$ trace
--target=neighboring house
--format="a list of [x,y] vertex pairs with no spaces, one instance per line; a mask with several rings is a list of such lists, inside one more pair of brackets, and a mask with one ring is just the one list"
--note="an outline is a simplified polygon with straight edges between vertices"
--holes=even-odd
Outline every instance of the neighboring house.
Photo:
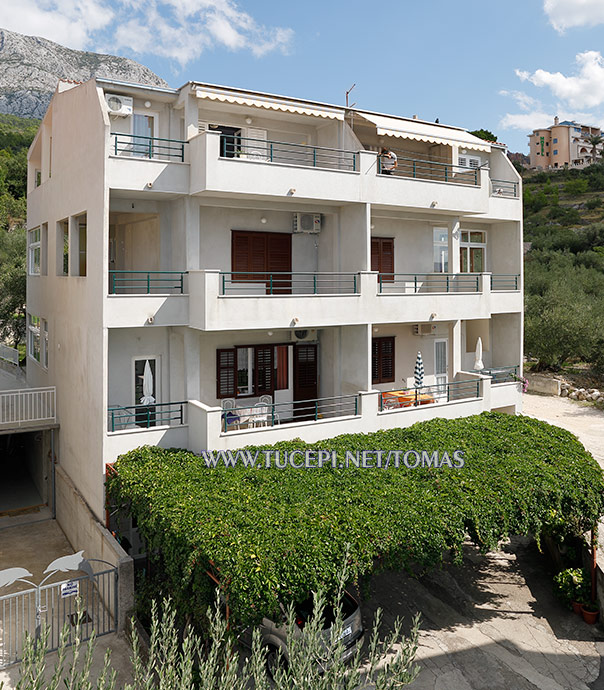
[[[593,147],[589,142],[589,137],[601,135],[600,128],[580,124],[574,121],[561,121],[555,116],[553,125],[547,128],[537,129],[529,135],[529,145],[530,169],[542,169],[568,167],[584,167],[593,163]],[[597,157],[601,157],[603,149],[601,143],[597,148]]]
[[[59,86],[29,153],[28,228],[42,259],[30,266],[27,303],[30,328],[43,324],[42,356],[30,342],[27,379],[33,386],[56,386],[59,465],[99,520],[105,520],[104,478],[106,465],[130,449],[147,444],[192,449],[232,449],[298,437],[310,442],[344,433],[396,428],[435,417],[453,418],[492,410],[519,413],[522,397],[514,376],[521,374],[523,317],[521,181],[501,145],[488,144],[459,128],[301,100],[191,82],[174,91],[98,79],[79,85]],[[414,366],[420,350],[426,372],[419,405],[413,405]],[[397,167],[389,171],[377,153],[384,147],[397,155]],[[473,372],[478,338],[482,341],[485,373]],[[58,483],[57,515],[70,515],[59,503],[69,499]]]

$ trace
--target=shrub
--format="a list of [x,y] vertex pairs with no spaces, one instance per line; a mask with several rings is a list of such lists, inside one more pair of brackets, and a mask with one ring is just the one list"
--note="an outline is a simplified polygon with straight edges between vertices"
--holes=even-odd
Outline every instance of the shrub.
[[587,179],[583,178],[578,178],[566,182],[564,188],[565,193],[572,195],[578,195],[586,193],[588,190],[589,184]]
[[[415,565],[429,567],[440,563],[447,549],[459,556],[467,533],[484,550],[495,548],[500,540],[512,534],[540,535],[554,527],[576,535],[585,532],[604,512],[604,481],[600,468],[571,433],[533,419],[490,413],[456,420],[435,419],[406,428],[363,434],[349,434],[308,445],[297,439],[262,448],[249,448],[251,453],[258,451],[262,462],[252,467],[207,466],[203,459],[184,450],[143,447],[122,455],[116,462],[117,475],[107,478],[108,494],[116,504],[125,504],[136,518],[150,554],[159,552],[168,587],[180,609],[200,619],[212,598],[207,571],[217,573],[236,619],[245,623],[276,611],[280,601],[302,601],[310,591],[323,587],[329,592],[336,590],[338,565],[348,551],[351,577],[355,580],[383,568],[399,570]],[[336,452],[336,465],[307,470],[264,468],[263,450],[327,449]],[[430,467],[408,470],[401,455],[411,449],[451,454],[460,449],[467,459],[463,469]],[[342,468],[346,451],[383,450],[380,469]]]
[[590,199],[585,202],[585,205],[587,209],[592,210],[598,208],[603,205],[602,204],[602,199],[598,197],[595,197]]
[[589,571],[583,568],[569,568],[558,573],[554,578],[554,592],[564,606],[572,610],[572,602],[578,602],[582,604],[586,604],[590,601],[591,593],[591,577]]
[[573,208],[561,206],[553,206],[549,211],[549,218],[559,221],[562,225],[569,225],[579,223],[581,222],[581,216],[578,210]]

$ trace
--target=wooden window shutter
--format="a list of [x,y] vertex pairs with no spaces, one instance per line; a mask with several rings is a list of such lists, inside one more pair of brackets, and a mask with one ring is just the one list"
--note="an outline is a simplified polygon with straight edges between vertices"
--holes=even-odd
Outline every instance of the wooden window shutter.
[[394,337],[385,337],[381,338],[374,338],[372,342],[372,383],[392,383],[395,379],[395,362],[394,364],[395,348]]
[[236,383],[237,379],[236,362],[236,349],[217,349],[217,398],[232,397],[236,397]]
[[393,273],[394,273],[394,238],[371,238],[371,271],[378,271],[381,275],[382,282],[392,282],[394,279]]
[[380,241],[376,238],[371,238],[371,271],[380,271]]
[[255,354],[256,392],[258,395],[267,394],[272,394],[274,390],[273,378],[274,372],[273,354],[274,350],[274,346],[255,346]]
[[372,341],[372,383],[379,383],[379,352],[378,341],[374,338]]
[[288,388],[289,359],[288,354],[290,348],[286,345],[275,347],[276,353],[276,381],[275,390],[284,390]]

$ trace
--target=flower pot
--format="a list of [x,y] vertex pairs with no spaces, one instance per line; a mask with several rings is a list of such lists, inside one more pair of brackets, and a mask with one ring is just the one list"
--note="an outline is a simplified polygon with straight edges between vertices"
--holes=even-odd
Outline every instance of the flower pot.
[[572,609],[575,614],[582,615],[582,605],[580,602],[574,601],[570,604],[572,605]]
[[588,610],[582,605],[581,610],[584,621],[589,624],[595,624],[598,618],[599,613],[597,610],[593,611]]

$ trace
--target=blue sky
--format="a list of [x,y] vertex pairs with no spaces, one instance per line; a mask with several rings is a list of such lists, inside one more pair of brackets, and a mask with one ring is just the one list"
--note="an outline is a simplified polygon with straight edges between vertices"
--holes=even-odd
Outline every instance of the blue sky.
[[361,108],[423,118],[466,127],[490,129],[514,151],[526,152],[527,134],[535,127],[550,124],[554,115],[604,126],[604,60],[600,51],[604,43],[604,0],[509,0],[497,3],[486,0],[392,0],[376,2],[313,0],[294,2],[268,0],[2,0],[0,4],[0,27],[27,34],[43,36],[73,48],[108,52],[131,57],[144,63],[175,87],[191,79],[344,104],[345,89],[356,83],[351,99]]

